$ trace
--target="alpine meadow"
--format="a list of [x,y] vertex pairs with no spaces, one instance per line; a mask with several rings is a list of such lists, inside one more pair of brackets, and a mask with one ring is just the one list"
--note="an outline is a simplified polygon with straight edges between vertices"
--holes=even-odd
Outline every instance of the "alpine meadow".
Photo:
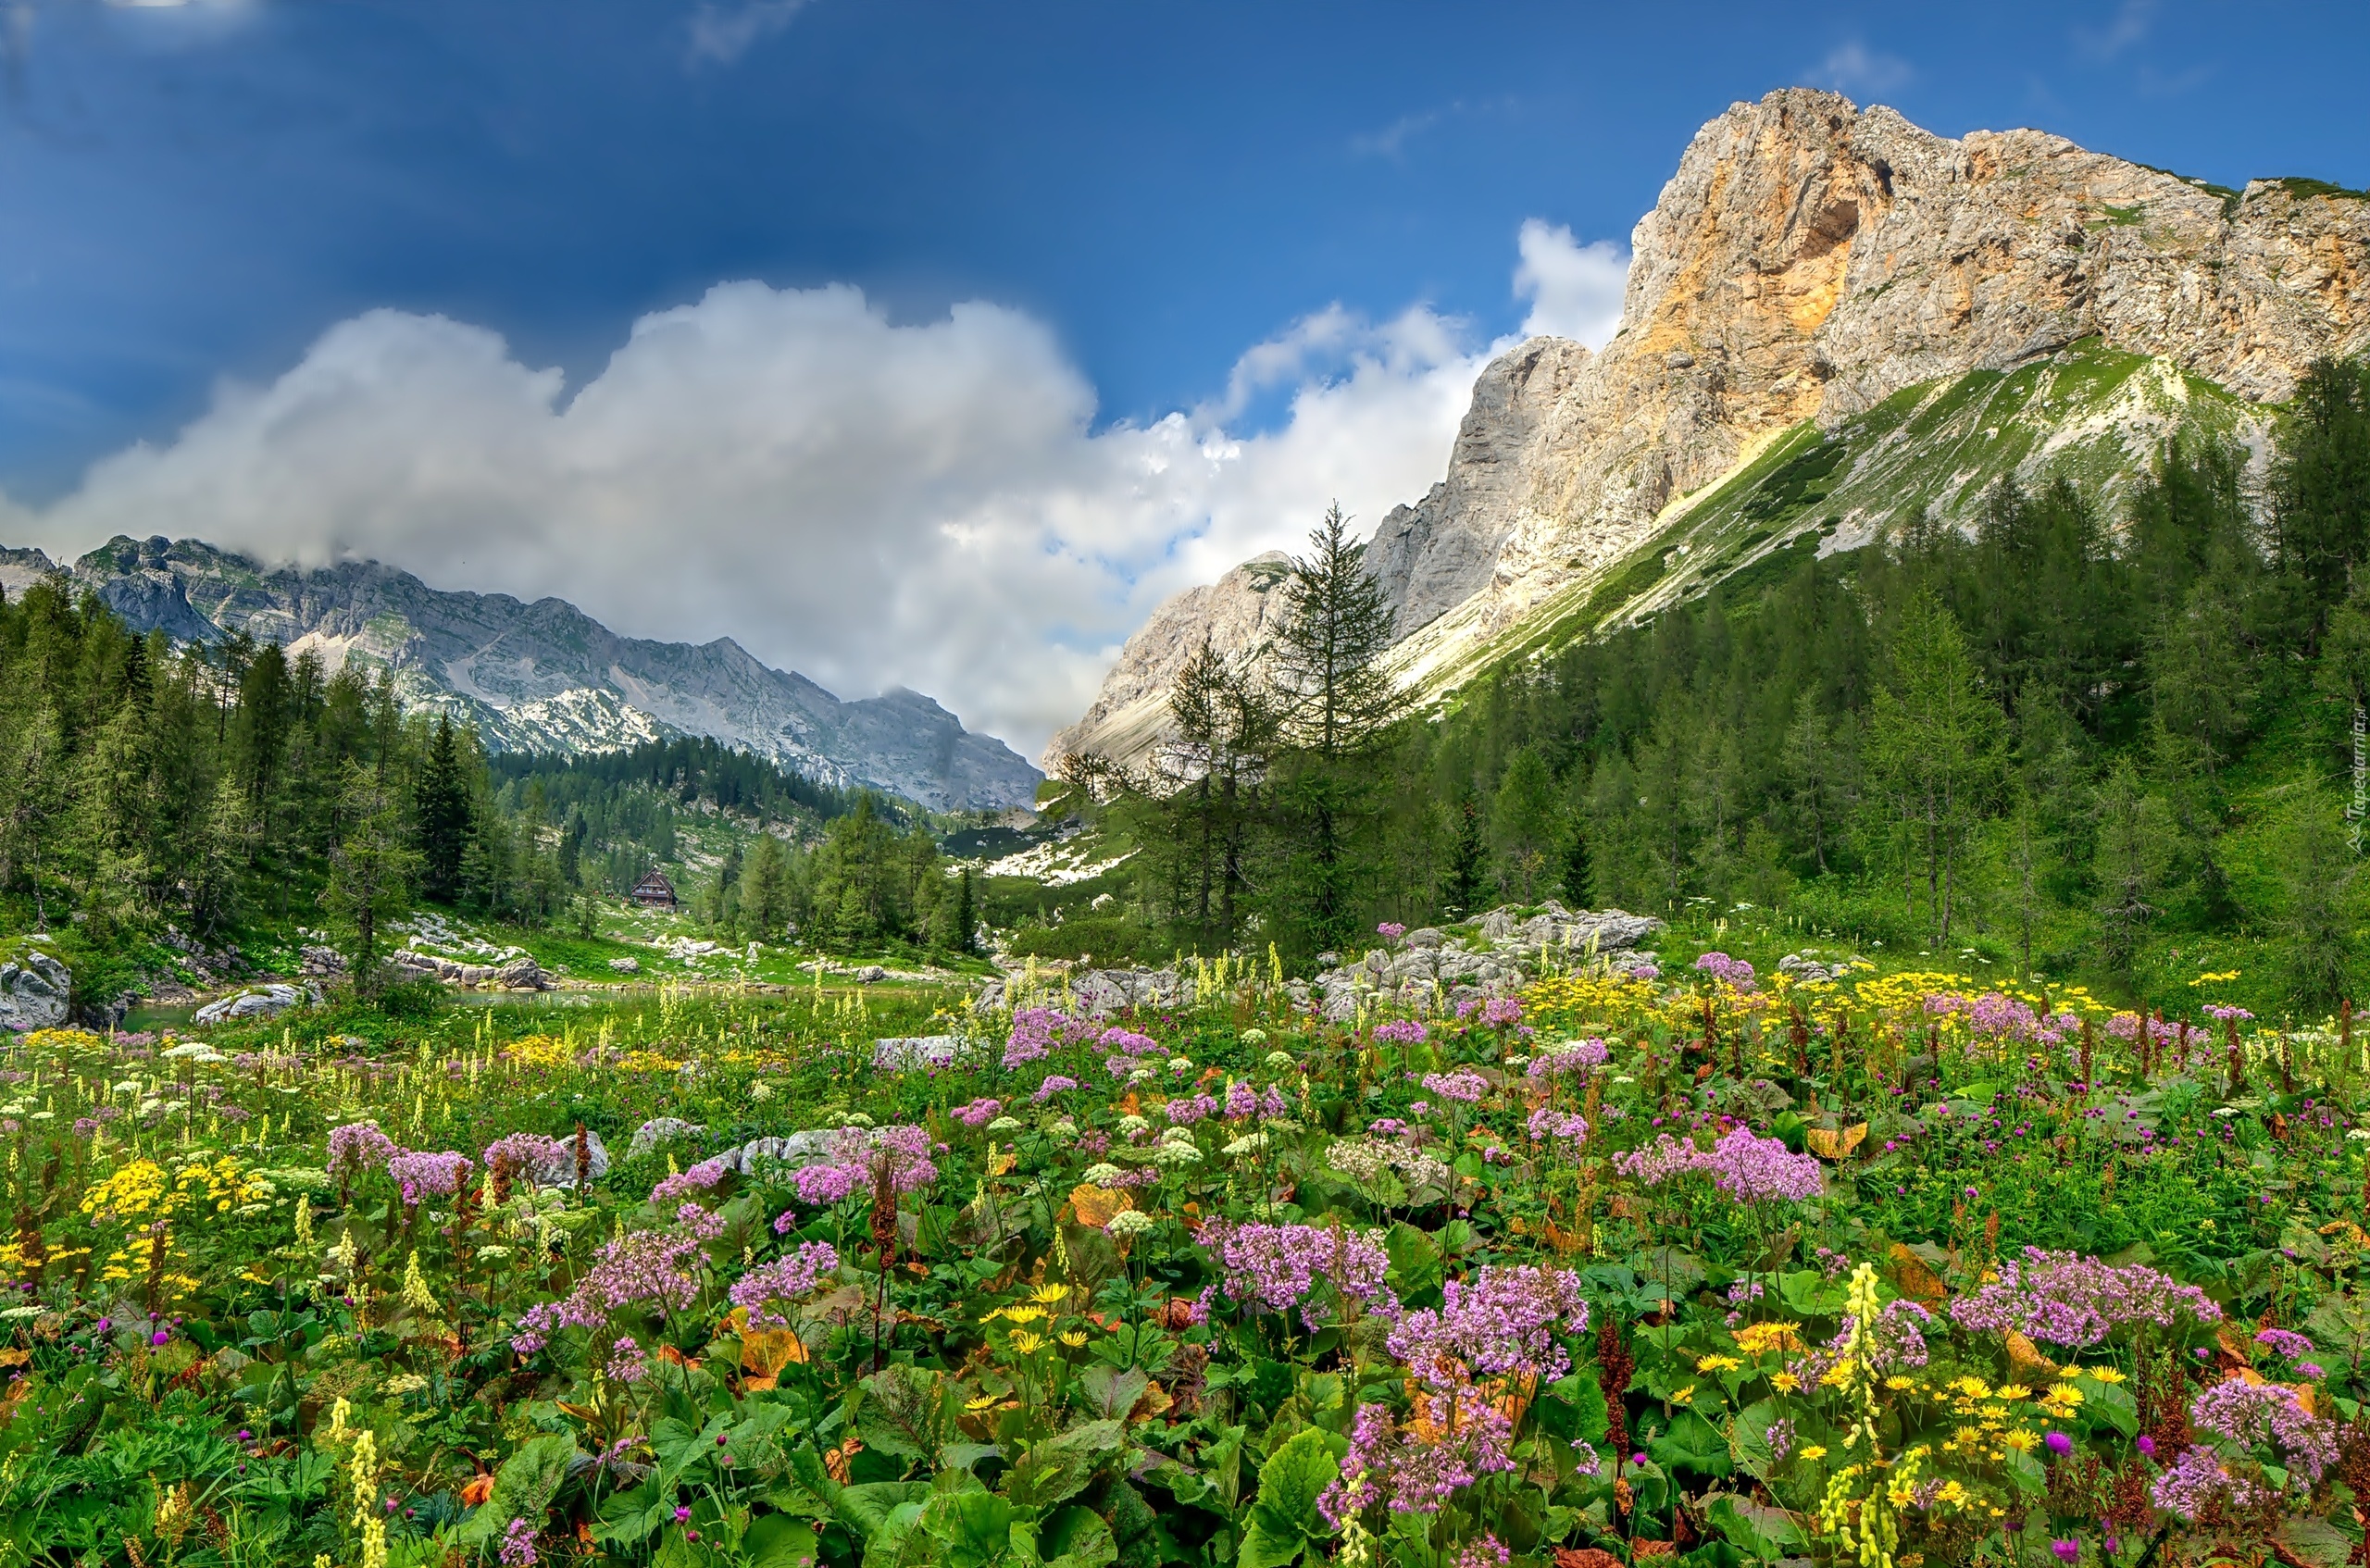
[[[205,468],[327,429],[402,371],[327,353],[281,384],[225,386],[182,437],[111,454],[54,507],[0,510],[51,542],[139,484],[183,483],[151,535],[0,550],[0,1563],[61,1568],[2346,1568],[2370,1526],[2370,193],[2312,179],[2212,184],[2023,130],[1945,137],[1834,93],[1795,87],[1732,106],[1697,131],[1631,239],[1613,323],[1610,250],[1523,230],[1530,321],[1450,366],[1463,416],[1428,491],[1367,518],[1319,502],[1092,653],[1101,686],[1032,766],[974,721],[994,683],[844,699],[785,665],[797,633],[902,642],[940,601],[866,595],[864,554],[924,577],[935,556],[833,512],[879,432],[852,352],[805,429],[704,460],[699,354],[745,351],[689,307],[646,316],[599,377],[526,370],[490,415],[443,368],[431,417],[373,424],[364,481],[317,493],[316,450],[250,483]],[[1018,372],[979,429],[929,426],[982,355],[979,305],[865,329],[923,334],[941,356],[883,373],[913,407],[899,504],[936,504],[979,460],[991,501],[905,528],[1083,571],[1092,548],[993,532],[1007,511],[1095,515],[1117,560],[1129,506],[1191,516],[1163,559],[1242,542],[1176,475],[1262,462],[1414,360],[1403,343],[1296,392],[1283,434],[1096,414],[1079,374],[1057,402],[1058,478],[1029,493]],[[629,517],[628,593],[573,603],[443,586],[468,559],[357,546],[414,496],[497,562],[543,458],[465,459],[434,442],[518,409],[572,439],[544,561],[572,595]],[[766,498],[721,579],[774,574],[780,620],[667,642],[661,577],[694,574],[709,491],[794,451],[846,463]],[[680,74],[719,105],[742,63],[869,20],[797,5],[696,7]],[[666,506],[635,512],[624,406],[663,362]],[[1339,312],[1244,359],[1226,419],[1346,331]],[[1522,105],[1474,99],[1358,143],[1364,168]],[[1553,287],[1603,292],[1602,343],[1553,329]],[[193,19],[173,47],[291,24],[270,6]],[[274,552],[263,516],[295,494],[326,542]],[[426,333],[509,374],[508,348],[439,317]],[[778,364],[734,382],[750,404],[807,406]],[[1063,658],[1094,639],[1085,592],[1060,607]],[[1057,359],[1013,314],[989,335]]]

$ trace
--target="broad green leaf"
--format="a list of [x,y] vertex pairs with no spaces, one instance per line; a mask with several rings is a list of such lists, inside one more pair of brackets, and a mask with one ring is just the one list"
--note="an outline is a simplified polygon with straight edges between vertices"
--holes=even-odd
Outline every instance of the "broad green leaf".
[[1048,1568],[1104,1568],[1116,1559],[1117,1549],[1112,1530],[1103,1518],[1082,1506],[1073,1505],[1059,1510],[1042,1526],[1038,1534],[1038,1551]]
[[864,1379],[856,1420],[857,1429],[867,1446],[898,1457],[916,1460],[931,1460],[952,1422],[952,1391],[945,1388],[941,1375],[929,1369],[898,1364]]
[[530,1440],[511,1455],[497,1474],[491,1496],[454,1534],[456,1543],[466,1546],[480,1545],[496,1537],[513,1517],[539,1521],[566,1476],[568,1464],[577,1452],[574,1437],[567,1434],[548,1434]]
[[767,1515],[754,1522],[742,1538],[742,1548],[748,1555],[749,1568],[806,1568],[817,1561],[817,1546],[814,1529],[803,1520],[778,1513]]
[[1646,1451],[1665,1468],[1684,1468],[1714,1478],[1728,1475],[1734,1464],[1727,1441],[1718,1431],[1691,1411],[1681,1411],[1669,1430],[1649,1441]]
[[1440,1247],[1431,1236],[1403,1221],[1395,1223],[1384,1238],[1390,1263],[1386,1278],[1395,1292],[1403,1299],[1440,1286],[1444,1274]]
[[1719,1534],[1742,1551],[1764,1562],[1773,1562],[1804,1547],[1803,1534],[1791,1516],[1782,1511],[1738,1495],[1723,1493],[1709,1499],[1705,1515]]
[[1261,1468],[1257,1491],[1239,1559],[1239,1568],[1281,1568],[1297,1558],[1311,1540],[1331,1533],[1316,1507],[1319,1495],[1340,1477],[1340,1455],[1347,1450],[1344,1440],[1313,1426],[1298,1432],[1274,1451]]
[[2282,1521],[2275,1538],[2288,1549],[2288,1554],[2313,1568],[2339,1568],[2349,1561],[2354,1542],[2344,1533],[2324,1520],[2304,1515],[2291,1515]]
[[857,1484],[842,1487],[832,1500],[836,1516],[854,1535],[867,1539],[884,1528],[897,1509],[910,1505],[918,1515],[920,1500],[929,1493],[928,1482],[897,1481]]
[[1111,1454],[1122,1446],[1121,1423],[1112,1420],[1091,1422],[1036,1444],[1015,1462],[1004,1478],[1005,1494],[1023,1507],[1042,1509],[1064,1500],[1084,1488]]
[[942,1544],[941,1560],[948,1568],[988,1568],[1013,1556],[1013,1525],[1022,1515],[1009,1500],[982,1491],[944,1493],[930,1499],[921,1512],[921,1526]]

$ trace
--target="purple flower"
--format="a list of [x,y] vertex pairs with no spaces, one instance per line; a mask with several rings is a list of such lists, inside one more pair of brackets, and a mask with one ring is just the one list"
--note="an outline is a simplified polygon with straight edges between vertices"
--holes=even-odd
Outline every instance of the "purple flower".
[[1575,1273],[1544,1266],[1485,1265],[1464,1279],[1447,1282],[1441,1309],[1402,1312],[1386,1342],[1392,1354],[1408,1363],[1419,1380],[1444,1391],[1476,1377],[1535,1375],[1542,1385],[1561,1378],[1569,1369],[1569,1359],[1559,1341],[1560,1334],[1577,1334],[1587,1326],[1588,1313]]
[[1693,967],[1739,991],[1754,989],[1755,973],[1751,963],[1732,958],[1723,952],[1706,952],[1695,961]]
[[834,1248],[825,1242],[806,1242],[797,1251],[752,1271],[732,1286],[728,1295],[735,1305],[746,1308],[752,1324],[787,1325],[789,1319],[775,1310],[775,1303],[789,1301],[812,1290],[820,1278],[837,1270],[841,1263]]
[[1428,1037],[1428,1031],[1423,1024],[1413,1020],[1392,1019],[1377,1026],[1372,1036],[1377,1041],[1403,1045],[1412,1045],[1424,1042]]
[[1225,1270],[1224,1288],[1232,1299],[1261,1310],[1279,1312],[1303,1305],[1320,1279],[1331,1283],[1340,1298],[1363,1303],[1390,1299],[1383,1280],[1391,1262],[1375,1237],[1341,1227],[1256,1224],[1232,1225],[1216,1219],[1202,1228],[1200,1244],[1216,1254]]
[[508,1135],[488,1145],[482,1152],[482,1166],[488,1170],[506,1169],[538,1186],[552,1186],[574,1178],[575,1156],[573,1142],[521,1131]]
[[2142,1455],[2152,1460],[2156,1457],[2157,1446],[2152,1437],[2142,1434],[2137,1440],[2136,1447]]
[[1031,1096],[1032,1103],[1042,1104],[1056,1095],[1079,1088],[1078,1080],[1062,1075],[1051,1075],[1042,1081]]
[[170,1335],[168,1331],[160,1329],[152,1333],[150,1337],[150,1342],[153,1347],[162,1347],[168,1345],[170,1341]]
[[1423,1088],[1443,1099],[1466,1103],[1477,1103],[1489,1090],[1489,1081],[1469,1069],[1459,1069],[1449,1074],[1432,1073],[1424,1075],[1421,1080]]
[[654,1203],[662,1205],[682,1198],[694,1191],[704,1191],[713,1188],[734,1169],[723,1155],[698,1163],[681,1172],[665,1178],[654,1187],[649,1199]]
[[1792,1154],[1779,1139],[1761,1139],[1741,1126],[1733,1128],[1710,1150],[1702,1150],[1665,1133],[1653,1144],[1615,1158],[1616,1168],[1651,1186],[1687,1173],[1707,1173],[1717,1189],[1745,1203],[1775,1200],[1799,1201],[1818,1196],[1822,1189],[1822,1173],[1815,1156]]
[[1505,1027],[1519,1024],[1523,1014],[1522,1004],[1517,997],[1500,997],[1488,1000],[1481,1011],[1481,1021],[1486,1027]]
[[2113,1266],[2094,1258],[2027,1247],[2022,1262],[2003,1262],[1997,1280],[1952,1301],[1951,1316],[1962,1327],[1982,1332],[2020,1332],[2031,1338],[2074,1349],[2098,1344],[2121,1326],[2141,1322],[2171,1327],[2184,1316],[2201,1325],[2220,1321],[2221,1310],[2197,1288],[2179,1285],[2165,1274],[2139,1265]]
[[1173,1097],[1161,1107],[1161,1114],[1174,1126],[1190,1126],[1216,1114],[1218,1110],[1218,1101],[1204,1091],[1193,1095]]
[[1603,1039],[1591,1038],[1558,1046],[1549,1046],[1534,1056],[1527,1070],[1527,1077],[1537,1080],[1544,1080],[1560,1075],[1582,1072],[1590,1067],[1605,1064],[1609,1059],[1609,1051]]
[[333,1177],[345,1177],[385,1167],[388,1161],[399,1151],[399,1146],[379,1129],[374,1120],[344,1125],[331,1130],[328,1142],[327,1171]]
[[430,1152],[405,1151],[396,1153],[387,1162],[387,1173],[404,1188],[405,1203],[415,1202],[420,1195],[449,1196],[457,1193],[473,1167],[472,1161],[455,1151]]
[[2063,1562],[2070,1565],[2077,1561],[2080,1551],[2080,1543],[2078,1539],[2058,1539],[2051,1542],[2051,1550]]
[[1047,1057],[1057,1037],[1067,1038],[1077,1030],[1073,1021],[1064,1014],[1051,1009],[1034,1008],[1017,1010],[1002,1060],[1003,1065],[1009,1070]]
[[1378,925],[1377,932],[1390,941],[1395,941],[1405,934],[1406,927],[1403,923],[1385,921]]
[[2051,1452],[2060,1457],[2064,1457],[2072,1451],[2073,1445],[2071,1437],[2063,1432],[2052,1431],[2046,1435],[2044,1441]]
[[968,1126],[976,1128],[983,1126],[1002,1112],[1002,1102],[996,1099],[981,1097],[955,1109],[953,1113],[954,1118]]
[[1587,1121],[1578,1113],[1560,1113],[1548,1106],[1540,1106],[1532,1113],[1528,1124],[1529,1136],[1533,1141],[1567,1140],[1576,1145],[1586,1140],[1589,1130]]
[[2254,1335],[2254,1342],[2267,1346],[2278,1359],[2293,1361],[2314,1352],[2316,1348],[2308,1337],[2291,1331],[2276,1328],[2265,1328]]
[[523,1518],[514,1517],[508,1524],[499,1551],[499,1561],[503,1568],[533,1568],[539,1560],[535,1545],[536,1528]]

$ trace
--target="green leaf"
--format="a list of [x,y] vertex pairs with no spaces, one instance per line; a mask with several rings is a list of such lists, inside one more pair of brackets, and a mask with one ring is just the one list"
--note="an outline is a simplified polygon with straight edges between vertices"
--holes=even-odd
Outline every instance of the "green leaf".
[[1691,1411],[1681,1411],[1668,1431],[1648,1441],[1647,1453],[1666,1468],[1683,1468],[1713,1477],[1727,1476],[1734,1466],[1727,1440],[1702,1417]]
[[856,1416],[857,1431],[867,1447],[902,1458],[925,1461],[933,1458],[953,1420],[954,1391],[944,1387],[941,1375],[929,1369],[897,1364],[863,1380],[863,1395]]
[[817,1558],[817,1540],[811,1526],[804,1521],[777,1512],[755,1520],[743,1537],[742,1548],[748,1555],[749,1568],[808,1568]]
[[918,1516],[920,1501],[929,1494],[928,1482],[896,1481],[857,1484],[842,1487],[832,1500],[836,1517],[854,1534],[867,1540],[885,1528],[898,1509],[910,1506]]
[[1009,1500],[983,1491],[943,1493],[930,1499],[920,1513],[921,1527],[943,1545],[940,1556],[946,1568],[988,1568],[1013,1556],[1013,1525],[1023,1518]]
[[1340,1477],[1340,1456],[1347,1450],[1345,1440],[1312,1426],[1296,1433],[1271,1454],[1260,1470],[1258,1488],[1239,1559],[1239,1568],[1282,1568],[1299,1556],[1310,1541],[1331,1533],[1316,1507],[1319,1495]]
[[1101,1517],[1083,1506],[1072,1505],[1057,1511],[1039,1531],[1038,1550],[1047,1568],[1104,1568],[1116,1559],[1118,1549],[1111,1526]]
[[1091,1410],[1101,1417],[1123,1420],[1150,1385],[1150,1376],[1140,1367],[1121,1369],[1104,1364],[1087,1369],[1079,1377],[1078,1386]]
[[1818,1270],[1803,1270],[1784,1275],[1781,1279],[1781,1291],[1790,1310],[1809,1317],[1836,1316],[1843,1311],[1848,1300],[1848,1284],[1842,1281],[1829,1281]]
[[465,1546],[480,1545],[496,1537],[513,1517],[539,1521],[559,1487],[577,1451],[572,1434],[550,1434],[531,1439],[514,1453],[497,1474],[488,1502],[477,1509],[455,1533],[455,1541]]
[[1722,1493],[1709,1499],[1705,1515],[1715,1530],[1740,1549],[1765,1562],[1773,1562],[1806,1546],[1803,1535],[1792,1517],[1784,1512],[1737,1495]]
[[1016,1462],[1004,1478],[1005,1494],[1023,1507],[1042,1509],[1064,1500],[1084,1488],[1108,1457],[1121,1447],[1123,1437],[1121,1423],[1112,1420],[1091,1422],[1038,1443]]
[[2104,1384],[2086,1376],[2077,1379],[2084,1397],[2082,1412],[2093,1420],[2104,1420],[2127,1437],[2136,1436],[2139,1430],[2139,1414],[2135,1398],[2128,1388],[2118,1385]]
[[2275,1537],[2295,1557],[2312,1568],[2339,1568],[2349,1561],[2354,1542],[2341,1531],[2323,1519],[2292,1514],[2282,1521]]
[[1438,1287],[1445,1275],[1439,1244],[1427,1233],[1403,1221],[1395,1223],[1384,1238],[1390,1263],[1386,1278],[1396,1293],[1403,1299]]

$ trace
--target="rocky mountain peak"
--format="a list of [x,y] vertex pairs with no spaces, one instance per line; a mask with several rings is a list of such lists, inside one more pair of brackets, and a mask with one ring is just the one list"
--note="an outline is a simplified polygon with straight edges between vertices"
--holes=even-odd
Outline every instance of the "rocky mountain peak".
[[[1369,559],[1397,604],[1403,674],[1429,688],[1469,667],[1466,655],[1598,581],[1693,503],[1794,431],[1832,429],[1909,389],[2026,366],[2087,342],[2163,362],[2173,399],[2202,381],[2247,406],[2283,402],[2314,358],[2370,349],[2370,200],[2308,181],[2268,180],[2232,192],[2102,155],[2036,130],[1938,137],[1883,106],[1863,109],[1835,93],[1791,89],[1732,106],[1696,133],[1654,206],[1635,227],[1621,328],[1600,353],[1552,338],[1523,342],[1481,373],[1442,482],[1379,525]],[[1144,714],[1146,672],[1158,665],[1131,641],[1102,698],[1065,740],[1123,757],[1139,754],[1159,729]],[[1197,646],[1204,631],[1228,650],[1248,652],[1203,616],[1214,602],[1197,589],[1162,607],[1145,629],[1166,646]],[[1860,538],[1893,520],[1873,513],[1846,520]]]

